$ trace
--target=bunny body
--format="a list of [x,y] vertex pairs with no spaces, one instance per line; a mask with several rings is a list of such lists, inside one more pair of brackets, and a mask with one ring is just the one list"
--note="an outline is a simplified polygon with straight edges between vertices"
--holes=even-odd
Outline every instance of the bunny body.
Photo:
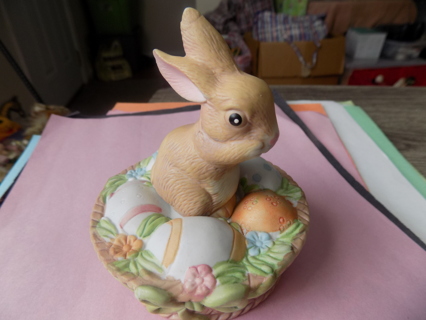
[[232,198],[237,190],[239,179],[239,163],[258,156],[272,147],[278,138],[278,130],[272,94],[268,86],[262,80],[244,73],[237,68],[226,43],[220,35],[196,10],[188,8],[184,11],[181,26],[186,57],[173,57],[155,49],[154,54],[160,71],[173,88],[184,98],[201,103],[200,118],[196,123],[178,128],[169,133],[161,144],[157,158],[152,170],[151,177],[154,188],[164,200],[170,204],[181,214],[185,216],[220,214],[227,216],[232,209]]
[[180,213],[187,216],[202,215],[208,215],[216,211],[230,200],[237,188],[239,177],[239,166],[230,166],[216,165],[206,161],[201,156],[197,145],[202,141],[197,141],[197,136],[203,135],[200,130],[199,123],[196,124],[180,127],[172,131],[164,140],[160,147],[159,152],[152,173],[152,177],[153,184],[157,192]]

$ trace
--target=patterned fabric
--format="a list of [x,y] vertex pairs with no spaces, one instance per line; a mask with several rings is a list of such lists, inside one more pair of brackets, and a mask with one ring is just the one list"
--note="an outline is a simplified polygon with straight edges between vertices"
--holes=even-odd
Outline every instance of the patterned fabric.
[[206,19],[222,34],[226,34],[230,32],[236,32],[242,34],[252,31],[253,21],[257,13],[268,10],[269,11],[273,11],[274,9],[272,0],[222,0],[217,9],[205,15]]
[[[326,37],[328,31],[323,19],[325,17],[318,15],[310,15],[298,17],[294,17],[283,14],[278,14],[269,11],[265,11],[257,14],[254,20],[253,29],[253,38],[259,41],[266,42],[288,42],[296,54],[302,66],[302,76],[307,76],[310,74],[310,70],[316,66],[318,52],[320,48],[320,41]],[[306,61],[299,49],[294,43],[297,41],[313,41],[316,46],[316,49],[313,54],[310,62]]]
[[245,72],[251,72],[250,65],[252,56],[250,50],[246,44],[241,34],[236,32],[230,32],[226,35],[223,35],[227,43],[230,48],[234,58],[235,62],[240,69]]
[[274,0],[275,11],[278,13],[282,13],[287,14],[293,16],[302,16],[306,15],[306,11],[308,2],[308,0]]
[[273,12],[265,11],[257,14],[254,20],[253,27],[253,38],[259,41],[266,42],[287,42],[291,43],[297,41],[315,41],[319,46],[319,41],[326,37],[328,32],[322,16],[316,15],[310,15],[298,17],[294,17],[283,14],[276,14]]

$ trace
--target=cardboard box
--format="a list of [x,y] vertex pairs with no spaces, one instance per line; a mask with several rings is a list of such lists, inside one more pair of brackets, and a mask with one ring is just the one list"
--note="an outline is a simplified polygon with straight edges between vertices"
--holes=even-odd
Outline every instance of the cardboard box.
[[378,59],[382,50],[387,34],[384,32],[377,31],[373,29],[361,28],[352,28],[347,32],[346,39],[346,54],[350,57],[354,59]]
[[[318,52],[317,58],[317,62],[314,68],[307,70],[302,65],[293,49],[288,43],[282,42],[260,42],[252,38],[251,34],[247,33],[244,38],[252,54],[252,73],[271,84],[337,84],[339,75],[343,74],[344,70],[345,50],[345,39],[343,36],[321,40],[321,47]],[[312,62],[312,56],[315,51],[316,47],[314,43],[309,41],[294,42],[307,63]]]

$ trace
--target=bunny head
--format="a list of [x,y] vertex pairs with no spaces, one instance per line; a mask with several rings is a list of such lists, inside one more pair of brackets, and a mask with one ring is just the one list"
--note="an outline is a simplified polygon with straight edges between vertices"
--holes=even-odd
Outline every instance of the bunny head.
[[181,25],[182,38],[186,56],[182,57],[171,56],[158,50],[154,50],[154,55],[161,73],[176,92],[189,101],[197,102],[201,104],[200,118],[197,124],[198,131],[194,138],[194,142],[201,158],[210,162],[225,165],[234,165],[257,156],[267,151],[275,144],[279,135],[272,94],[270,89],[264,81],[241,71],[235,64],[229,48],[223,37],[219,34],[199,12],[191,8],[187,8],[183,14]]

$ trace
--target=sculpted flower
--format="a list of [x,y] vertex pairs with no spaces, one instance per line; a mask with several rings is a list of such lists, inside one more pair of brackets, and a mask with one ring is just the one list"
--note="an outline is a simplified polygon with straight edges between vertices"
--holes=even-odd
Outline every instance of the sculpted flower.
[[250,231],[246,236],[247,243],[247,247],[249,250],[249,255],[251,256],[255,256],[265,252],[273,245],[273,242],[271,237],[268,233],[264,232]]
[[146,168],[138,168],[134,170],[130,170],[126,173],[126,177],[130,180],[137,179],[139,179],[147,172]]
[[211,267],[207,265],[203,264],[204,265],[193,266],[189,268],[186,272],[184,282],[184,291],[192,296],[192,301],[200,301],[204,299],[208,295],[212,292],[216,285],[216,280],[212,272],[213,271]]
[[134,235],[129,235],[119,234],[114,240],[113,244],[110,248],[109,253],[116,259],[122,258],[126,259],[138,252],[142,248],[143,242]]

